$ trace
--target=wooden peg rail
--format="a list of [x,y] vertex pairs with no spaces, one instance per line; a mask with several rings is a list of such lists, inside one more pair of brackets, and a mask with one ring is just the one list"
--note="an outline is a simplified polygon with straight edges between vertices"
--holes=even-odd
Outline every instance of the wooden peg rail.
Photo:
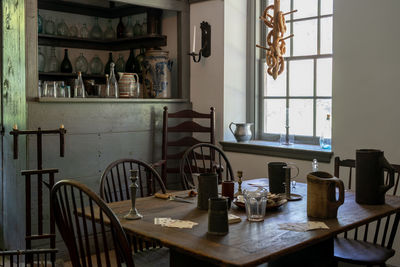
[[60,157],[64,157],[65,151],[65,137],[66,131],[64,127],[64,125],[61,125],[59,129],[51,130],[42,130],[39,126],[38,130],[18,130],[18,129],[17,125],[14,125],[13,130],[9,133],[14,136],[13,140],[14,146],[13,150],[14,154],[14,159],[18,159],[18,139],[19,135],[36,135],[37,137],[37,154],[38,166],[38,170],[42,170],[42,139],[43,135],[55,134],[59,134],[60,138]]

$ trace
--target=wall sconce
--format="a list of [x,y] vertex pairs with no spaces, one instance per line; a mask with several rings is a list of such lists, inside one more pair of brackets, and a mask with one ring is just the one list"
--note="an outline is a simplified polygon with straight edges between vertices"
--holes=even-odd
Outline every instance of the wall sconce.
[[[211,54],[211,26],[207,22],[203,21],[200,26],[202,34],[201,35],[201,48],[199,51],[199,53],[195,53],[196,35],[196,26],[194,26],[193,41],[193,47],[192,52],[187,55],[193,56],[192,57],[194,62],[196,63],[200,62],[202,56],[205,57],[209,57]],[[198,59],[195,58],[198,57]]]

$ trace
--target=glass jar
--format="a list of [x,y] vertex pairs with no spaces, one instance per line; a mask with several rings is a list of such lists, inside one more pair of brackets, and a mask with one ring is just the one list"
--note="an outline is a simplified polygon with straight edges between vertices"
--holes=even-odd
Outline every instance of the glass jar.
[[134,36],[134,28],[132,24],[131,17],[128,17],[128,22],[125,28],[124,37],[129,38],[135,37]]
[[115,69],[117,73],[122,72],[126,71],[125,70],[125,62],[123,58],[123,55],[121,54],[119,54],[119,57],[116,63]]
[[86,24],[83,24],[83,25],[80,30],[80,37],[83,38],[89,38],[89,32],[87,27]]
[[45,64],[46,59],[44,53],[43,55],[42,51],[40,46],[38,49],[38,68],[39,72],[43,72],[45,71],[45,67],[46,63]]
[[90,33],[90,38],[94,39],[98,39],[99,40],[103,39],[103,33],[98,21],[98,17],[95,17],[95,21],[94,25],[91,30]]
[[51,52],[48,64],[48,71],[51,72],[58,72],[59,70],[59,62],[55,54],[55,49],[53,46],[51,49]]
[[74,25],[72,25],[69,29],[69,33],[71,37],[78,37],[78,28]]
[[136,20],[136,22],[134,26],[134,36],[138,36],[142,35],[142,28],[138,20]]
[[80,56],[76,59],[75,66],[75,71],[78,72],[87,73],[88,69],[88,63],[86,59],[83,55],[83,53],[80,53]]
[[45,26],[45,33],[50,35],[54,35],[56,31],[56,26],[53,20],[52,21],[52,17],[49,17],[47,21],[46,19]]
[[65,19],[61,19],[61,21],[57,26],[57,34],[60,36],[69,36],[69,30],[67,25],[64,20]]
[[104,37],[106,40],[110,40],[115,39],[115,32],[113,28],[112,27],[112,20],[110,19],[108,20],[108,24],[107,28],[104,33]]
[[100,58],[96,55],[95,56],[91,61],[90,64],[90,70],[91,74],[101,74],[103,69],[103,64]]

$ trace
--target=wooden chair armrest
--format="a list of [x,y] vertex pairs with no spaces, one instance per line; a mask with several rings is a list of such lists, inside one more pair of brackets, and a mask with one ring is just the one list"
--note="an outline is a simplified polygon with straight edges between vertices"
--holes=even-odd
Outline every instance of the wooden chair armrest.
[[150,164],[152,168],[153,166],[153,168],[162,167],[165,163],[166,165],[166,160],[160,160],[160,161]]

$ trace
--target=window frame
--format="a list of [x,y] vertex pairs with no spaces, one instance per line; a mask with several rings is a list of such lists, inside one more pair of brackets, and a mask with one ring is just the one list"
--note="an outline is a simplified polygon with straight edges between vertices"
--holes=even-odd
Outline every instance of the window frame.
[[[317,60],[327,58],[333,59],[333,53],[325,54],[320,54],[321,42],[321,20],[327,18],[333,18],[333,14],[321,15],[321,0],[318,0],[318,15],[316,16],[295,19],[293,14],[290,15],[290,19],[286,20],[288,25],[290,22],[290,33],[288,35],[293,33],[293,24],[300,21],[308,21],[317,20],[317,54],[304,56],[293,56],[293,38],[290,39],[290,55],[286,54],[285,58],[286,84],[286,96],[264,96],[264,84],[265,60],[266,52],[258,48],[252,47],[255,51],[252,55],[254,60],[255,69],[259,69],[256,76],[248,79],[255,79],[254,87],[249,84],[250,88],[255,88],[255,94],[257,100],[251,103],[255,113],[253,117],[248,117],[249,120],[253,119],[256,123],[255,131],[257,134],[257,139],[268,141],[279,142],[280,134],[273,134],[264,132],[264,105],[265,99],[286,99],[286,108],[288,108],[290,99],[309,99],[313,100],[313,136],[309,136],[295,135],[295,143],[306,144],[319,145],[319,135],[316,131],[317,104],[317,100],[322,99],[328,99],[332,100],[332,96],[317,96]],[[313,60],[313,96],[289,96],[290,65],[288,63],[291,61],[306,60],[309,59]],[[256,36],[250,38],[250,42],[266,44],[267,31],[263,22],[256,22],[256,21],[263,10],[267,7],[269,2],[273,2],[273,0],[261,1],[257,4],[249,5],[249,18],[254,21],[254,24],[249,23],[249,32],[253,32]],[[291,11],[294,9],[294,0],[290,0]]]

